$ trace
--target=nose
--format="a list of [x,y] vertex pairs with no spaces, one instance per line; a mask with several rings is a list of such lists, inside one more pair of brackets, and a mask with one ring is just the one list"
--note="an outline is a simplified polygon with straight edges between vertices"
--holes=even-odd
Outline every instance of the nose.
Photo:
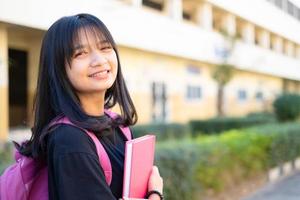
[[103,54],[101,52],[97,51],[93,51],[91,55],[91,66],[94,67],[100,66],[106,63],[107,61],[107,60]]

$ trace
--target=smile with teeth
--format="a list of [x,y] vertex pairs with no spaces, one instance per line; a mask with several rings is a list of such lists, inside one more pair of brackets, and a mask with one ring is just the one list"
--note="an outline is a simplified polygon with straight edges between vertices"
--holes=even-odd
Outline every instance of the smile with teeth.
[[89,77],[98,78],[105,78],[110,71],[111,70],[106,70],[104,71],[96,72],[96,73],[89,75]]

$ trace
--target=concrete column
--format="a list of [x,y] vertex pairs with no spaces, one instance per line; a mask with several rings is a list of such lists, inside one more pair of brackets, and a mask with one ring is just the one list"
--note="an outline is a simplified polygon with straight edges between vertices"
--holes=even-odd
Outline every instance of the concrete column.
[[242,37],[243,41],[245,41],[247,43],[254,43],[255,39],[255,29],[254,25],[248,22],[247,21],[244,25],[243,23],[242,32]]
[[276,52],[281,53],[283,52],[283,40],[282,38],[278,36],[274,36],[273,40],[271,42],[273,43],[273,47]]
[[236,20],[235,16],[230,13],[226,13],[223,17],[222,22],[222,29],[228,33],[230,35],[234,36],[236,33]]
[[8,122],[9,117],[8,110],[9,108],[8,97],[9,92],[8,89],[8,40],[7,31],[5,27],[0,25],[0,142],[2,142],[7,141],[8,137],[9,129],[9,120]]
[[164,12],[173,19],[178,21],[182,20],[183,16],[182,0],[167,0],[163,3],[165,3],[164,8]]
[[294,49],[295,51],[294,46],[294,44],[293,43],[289,41],[285,41],[285,45],[284,43],[285,47],[285,54],[289,56],[293,56],[295,55],[294,51],[295,53]]
[[300,45],[297,45],[296,48],[296,58],[300,59]]
[[37,79],[38,75],[39,59],[41,44],[42,39],[42,35],[38,36],[33,37],[35,38],[30,39],[30,44],[31,44],[28,51],[28,69],[27,78],[28,82],[27,95],[28,93],[27,100],[28,103],[27,108],[27,119],[30,120],[26,123],[31,127],[33,124],[33,115],[32,110],[33,108],[34,96],[36,88]]
[[133,6],[138,8],[142,6],[142,0],[130,0],[130,1]]
[[291,51],[290,55],[293,57],[296,57],[296,44],[295,43],[291,43]]
[[270,47],[270,33],[268,31],[264,30],[260,30],[259,33],[258,37],[259,44],[261,47],[269,49]]
[[213,19],[212,10],[212,5],[208,3],[204,2],[205,3],[201,3],[197,6],[196,13],[196,20],[197,24],[205,29],[210,30],[212,30]]

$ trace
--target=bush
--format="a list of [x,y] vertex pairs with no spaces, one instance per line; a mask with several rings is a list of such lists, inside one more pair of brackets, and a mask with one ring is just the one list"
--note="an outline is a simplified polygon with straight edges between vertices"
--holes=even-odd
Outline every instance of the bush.
[[158,145],[156,156],[156,163],[159,167],[162,177],[164,177],[164,189],[167,199],[177,200],[186,199],[199,199],[199,195],[204,196],[209,189],[215,192],[224,190],[227,186],[236,184],[256,173],[265,170],[268,162],[266,149],[271,145],[267,135],[256,134],[252,133],[243,133],[236,131],[230,131],[221,135],[205,136],[199,137],[195,140],[191,141],[183,141],[163,142]]
[[220,133],[220,132],[232,129],[236,129],[240,128],[247,127],[259,124],[263,124],[270,123],[275,121],[275,117],[273,115],[266,113],[259,113],[261,114],[255,113],[257,114],[252,114],[246,117],[234,118],[225,117],[221,118],[214,118],[207,120],[193,120],[189,122],[192,133],[195,137],[199,132],[202,133],[209,134],[216,133]]
[[138,125],[134,126],[131,128],[133,132],[134,137],[138,137],[147,134],[152,134],[156,135],[158,141],[159,140],[174,139],[178,139],[183,138],[189,136],[189,129],[188,125],[175,123],[170,123],[172,124],[156,124],[142,125]]
[[196,199],[194,198],[199,190],[199,186],[196,181],[195,172],[196,168],[197,158],[202,157],[202,156],[197,155],[197,148],[192,143],[184,144],[180,144],[176,142],[172,145],[158,145],[156,153],[156,163],[159,167],[160,173],[164,179],[164,195],[166,199],[178,200],[187,199]]
[[291,123],[281,123],[265,125],[258,126],[248,129],[248,131],[255,132],[262,134],[270,135],[273,139],[272,138],[272,143],[270,147],[270,154],[269,152],[270,158],[269,167],[273,167],[281,164],[287,161],[290,161],[294,159],[298,156],[300,155],[300,125],[299,123],[295,123],[289,122]]
[[199,182],[203,185],[205,189],[211,189],[216,192],[224,190],[227,187],[237,184],[258,173],[265,171],[268,165],[267,155],[268,151],[267,150],[271,143],[271,141],[268,136],[254,133],[250,133],[238,131],[230,131],[218,136],[211,138],[209,135],[210,145],[205,146],[207,147],[209,153],[206,158],[199,161],[197,171],[197,177],[199,178]]
[[6,145],[5,143],[1,149],[0,147],[0,176],[6,168],[11,164],[13,163],[13,145],[10,143],[6,143]]
[[254,112],[247,114],[246,118],[247,117],[248,118],[252,118],[264,120],[268,120],[272,122],[276,121],[276,117],[274,113],[268,112]]
[[283,94],[276,99],[273,104],[274,110],[278,120],[283,121],[292,121],[298,118],[300,114],[300,95],[292,94]]
[[199,196],[204,196],[209,191],[217,192],[223,191],[251,178],[260,175],[270,168],[294,159],[300,156],[300,124],[293,123],[279,124],[262,125],[245,129],[224,132],[220,135],[211,135],[199,136],[190,140],[187,139],[178,141],[166,142],[159,142],[156,155],[156,162],[164,179],[164,187],[165,195],[170,199],[178,200],[181,199],[199,199]]

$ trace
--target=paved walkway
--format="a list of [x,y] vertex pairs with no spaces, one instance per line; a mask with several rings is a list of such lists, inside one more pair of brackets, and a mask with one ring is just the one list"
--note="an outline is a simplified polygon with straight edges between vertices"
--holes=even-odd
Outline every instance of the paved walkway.
[[28,128],[13,128],[15,129],[10,129],[9,132],[8,140],[11,141],[22,142],[22,141],[30,139],[31,133],[30,129]]
[[297,172],[283,179],[278,181],[279,182],[272,183],[266,186],[260,190],[256,193],[249,197],[242,200],[300,200],[300,172]]

